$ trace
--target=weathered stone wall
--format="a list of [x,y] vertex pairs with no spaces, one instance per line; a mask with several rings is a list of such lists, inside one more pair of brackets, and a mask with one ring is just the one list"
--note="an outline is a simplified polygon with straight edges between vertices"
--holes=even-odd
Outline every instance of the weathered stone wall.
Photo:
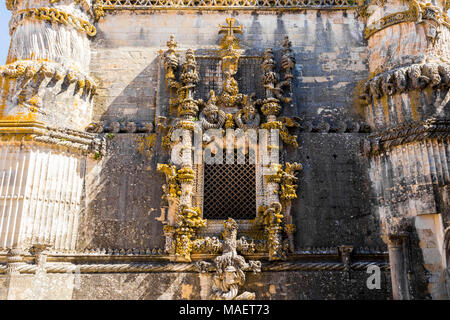
[[295,106],[298,112],[315,117],[322,112],[341,113],[350,113],[354,94],[354,89],[358,81],[368,76],[367,57],[367,49],[362,38],[363,24],[356,18],[353,10],[343,11],[324,11],[308,10],[302,13],[280,13],[222,12],[158,11],[151,15],[122,12],[102,18],[97,25],[97,35],[92,43],[92,59],[91,68],[92,74],[100,83],[95,103],[94,119],[133,119],[152,120],[155,113],[158,81],[163,81],[164,74],[158,75],[158,52],[166,49],[166,42],[173,33],[179,50],[217,48],[219,42],[218,25],[225,22],[225,18],[233,16],[242,27],[244,33],[240,38],[242,47],[253,54],[262,55],[265,48],[272,47],[276,50],[280,49],[284,36],[289,36],[297,60],[294,83]]
[[[17,284],[13,292],[9,292],[10,298],[23,299],[64,299],[135,300],[157,299],[162,300],[207,299],[211,290],[212,275],[189,273],[149,273],[145,274],[126,273],[122,274],[92,274],[70,275],[64,274],[24,275],[16,276],[14,280]],[[349,278],[344,272],[328,271],[306,271],[302,272],[265,272],[259,275],[247,274],[246,289],[255,292],[257,301],[263,299],[268,300],[275,299],[279,300],[290,299],[298,300],[309,299],[390,299],[390,280],[388,272],[382,271],[381,276],[380,289],[367,289],[366,282],[369,274],[362,272],[351,272]],[[0,275],[0,284],[4,281],[8,281],[4,275]]]
[[[368,76],[366,48],[362,39],[362,26],[352,11],[306,11],[302,13],[258,13],[184,12],[159,12],[150,16],[123,12],[100,19],[92,46],[93,57],[91,67],[92,74],[99,82],[98,95],[95,99],[94,119],[112,121],[135,120],[139,121],[154,120],[156,108],[166,108],[158,98],[157,91],[164,82],[164,73],[159,72],[159,50],[166,50],[165,44],[171,34],[175,35],[180,50],[217,48],[219,36],[217,32],[219,22],[223,22],[232,14],[243,27],[244,33],[241,37],[241,46],[260,56],[266,47],[273,47],[278,50],[285,35],[292,41],[297,64],[294,82],[294,107],[298,111],[286,110],[287,114],[301,113],[308,119],[316,122],[324,117],[345,120],[359,119],[352,105],[355,88],[359,80]],[[299,136],[300,148],[289,160],[301,162],[305,168],[300,179],[300,196],[294,207],[297,231],[297,246],[332,246],[347,243],[363,246],[380,246],[376,219],[371,214],[365,158],[360,154],[360,140],[366,135],[357,133],[351,134],[304,133]],[[136,141],[139,135],[121,133],[108,140],[107,157],[94,165],[92,183],[87,184],[88,189],[97,190],[88,193],[87,200],[86,223],[82,228],[86,235],[81,237],[80,247],[147,247],[162,246],[163,241],[160,222],[153,220],[160,215],[161,177],[156,171],[156,165],[165,156],[156,145],[152,160],[138,153]],[[156,140],[158,145],[161,138],[159,134]],[[332,232],[337,227],[340,232]]]
[[[379,227],[380,223],[372,209],[373,199],[368,172],[368,163],[362,152],[361,144],[368,134],[356,133],[299,133],[299,149],[289,153],[288,161],[296,161],[302,163],[304,168],[299,177],[299,197],[294,203],[292,211],[297,229],[296,237],[297,247],[323,247],[350,244],[360,247],[383,247]],[[151,158],[139,152],[139,139],[149,134],[133,134],[119,133],[108,135],[106,157],[98,161],[91,160],[87,168],[86,200],[87,208],[80,223],[79,240],[78,244],[80,249],[90,248],[146,248],[163,247],[162,224],[154,219],[161,215],[160,211],[163,179],[156,171],[156,164],[161,162],[166,156],[159,148],[160,135],[156,138],[157,143],[151,151]]]

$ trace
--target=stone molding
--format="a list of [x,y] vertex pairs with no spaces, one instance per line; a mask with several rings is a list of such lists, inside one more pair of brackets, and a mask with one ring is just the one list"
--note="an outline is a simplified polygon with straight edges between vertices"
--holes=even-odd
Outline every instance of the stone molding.
[[97,86],[95,81],[89,76],[81,72],[71,68],[65,68],[58,63],[54,62],[39,60],[17,60],[17,61],[1,66],[0,67],[0,76],[6,79],[20,79],[18,78],[31,79],[34,77],[41,77],[69,83],[76,83],[78,92],[92,96],[96,93]]
[[384,96],[391,96],[395,94],[406,92],[410,90],[423,89],[426,87],[441,87],[445,89],[450,86],[450,63],[424,62],[395,68],[383,73],[376,75],[364,83],[362,87],[360,98],[364,105],[370,104],[371,102]]
[[[71,273],[75,272],[86,273],[140,273],[163,272],[187,272],[198,273],[198,266],[194,263],[115,263],[93,264],[54,263],[53,263],[47,263],[44,270],[48,273]],[[278,262],[262,263],[261,272],[309,271],[346,271],[346,264],[339,262],[293,262]],[[389,270],[389,263],[386,261],[361,261],[350,264],[348,271],[365,271],[370,265],[375,265],[384,270]],[[35,274],[39,267],[34,264],[21,263],[13,268],[16,273],[29,274]],[[3,264],[0,267],[0,274],[7,272],[7,266]],[[215,267],[211,266],[204,272],[216,272]]]
[[438,25],[444,26],[450,29],[450,21],[448,17],[440,8],[432,6],[429,4],[423,4],[415,0],[411,0],[410,3],[410,7],[407,11],[396,12],[388,15],[368,25],[364,30],[364,36],[366,40],[376,33],[393,25],[406,22],[413,22],[420,23],[424,21],[430,21]]
[[59,8],[40,7],[42,8],[32,8],[20,10],[14,13],[14,14],[10,21],[10,35],[12,35],[19,24],[28,19],[33,19],[66,25],[74,28],[80,32],[85,33],[91,37],[96,35],[96,28],[86,20],[82,19],[71,14],[58,9]]
[[364,143],[364,153],[367,155],[376,155],[388,151],[394,147],[405,144],[423,140],[434,139],[441,141],[448,141],[450,138],[450,120],[446,119],[429,119],[431,120],[422,121],[415,123],[410,123],[370,136]]
[[71,129],[55,128],[47,127],[43,124],[38,122],[34,122],[0,121],[0,141],[3,142],[24,144],[26,142],[37,142],[70,149],[84,154],[97,153],[104,154],[104,143],[96,135]]
[[154,128],[153,122],[149,121],[112,121],[102,120],[104,121],[92,122],[87,128],[86,126],[85,131],[92,133],[149,133],[153,132]]
[[276,0],[272,1],[266,0],[201,0],[197,2],[189,0],[145,0],[133,3],[129,0],[97,0],[93,6],[97,18],[104,16],[106,12],[112,12],[122,10],[142,11],[163,10],[190,10],[194,9],[201,10],[256,10],[260,11],[264,10],[279,11],[295,11],[308,9],[333,10],[353,9],[357,7],[357,1],[341,0]]

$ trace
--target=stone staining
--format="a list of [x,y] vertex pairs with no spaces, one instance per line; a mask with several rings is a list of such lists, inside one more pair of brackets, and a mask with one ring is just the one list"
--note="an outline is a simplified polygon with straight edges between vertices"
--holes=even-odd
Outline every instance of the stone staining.
[[1,156],[0,169],[3,173],[0,192],[5,204],[0,215],[0,248],[24,248],[34,245],[51,245],[53,250],[75,251],[83,193],[86,156],[102,155],[102,143],[95,135],[82,131],[91,120],[92,100],[97,88],[96,81],[89,76],[90,50],[89,37],[95,36],[96,30],[82,8],[76,4],[66,6],[60,3],[49,4],[45,7],[34,7],[25,1],[12,1],[7,5],[13,12],[10,25],[11,43],[6,66],[0,66],[1,101],[0,112]]
[[[245,282],[245,271],[252,271],[256,273],[261,271],[261,262],[257,261],[252,261],[246,262],[243,256],[239,255],[237,252],[237,236],[238,224],[232,218],[228,218],[224,223],[223,244],[223,251],[222,255],[216,257],[214,261],[216,272],[213,279],[213,292],[209,299],[220,300],[255,300],[255,293],[246,291],[240,294],[239,293],[239,288],[243,286]],[[203,261],[197,264],[200,272],[205,272],[209,269],[210,264]]]
[[[369,58],[372,75],[364,84],[360,97],[366,107],[366,120],[374,131],[364,143],[364,149],[370,163],[369,171],[377,200],[377,209],[384,232],[383,238],[388,245],[393,293],[394,299],[410,299],[415,295],[413,281],[421,281],[419,275],[413,280],[406,275],[419,269],[418,265],[406,265],[407,256],[414,252],[426,252],[427,242],[440,238],[447,221],[443,225],[439,223],[427,233],[422,232],[424,221],[439,221],[448,219],[441,199],[448,190],[448,119],[450,102],[449,89],[449,62],[446,57],[450,27],[447,16],[441,8],[419,1],[410,1],[408,11],[399,11],[398,6],[392,5],[394,13],[386,14],[384,9],[373,4],[374,10],[369,15],[369,23],[365,30],[365,36],[368,40],[371,51]],[[411,32],[421,38],[421,51],[408,46],[408,40],[393,41],[395,33]],[[428,283],[431,297],[438,299],[447,294],[440,283]],[[393,50],[398,50],[399,54],[394,57],[385,56],[375,48],[380,43],[389,43]],[[429,261],[424,264],[426,270],[436,277],[440,277],[443,267],[440,263]],[[416,236],[422,244],[418,248],[406,246]],[[442,248],[435,252],[437,259],[446,254]],[[438,190],[437,194],[431,190]]]
[[[0,290],[0,298],[29,298],[40,275],[47,274],[57,283],[47,290],[40,286],[37,298],[106,298],[150,298],[167,297],[178,299],[355,298],[354,291],[366,298],[399,299],[448,299],[450,294],[449,265],[449,127],[450,87],[448,1],[324,1],[306,0],[246,1],[173,1],[163,4],[155,0],[130,1],[112,0],[9,0],[5,2],[12,15],[10,25],[11,43],[6,65],[0,67],[0,263],[0,287],[6,282],[6,290]],[[258,159],[249,179],[256,178],[249,213],[204,216],[206,173],[214,185],[214,176],[193,160],[194,134],[211,129],[236,129],[247,131],[266,128],[269,133],[260,143],[282,154],[281,162],[271,158]],[[375,265],[382,269],[382,290],[366,290],[367,267]],[[181,164],[170,163],[168,151],[177,144],[170,135],[181,128]],[[352,99],[339,99],[338,95],[349,95],[364,76],[353,103],[363,107],[362,115],[352,115]],[[103,284],[117,281],[127,276],[127,288],[118,294],[112,290],[102,290]],[[246,275],[249,271],[262,272],[263,284]],[[63,280],[82,279],[77,291]],[[115,219],[116,203],[123,207],[120,219]],[[325,117],[322,111],[336,112],[336,120]],[[113,104],[126,111],[111,114]],[[305,113],[305,119],[293,116],[298,110]],[[180,27],[171,25],[176,12]],[[158,51],[167,40],[166,52]],[[240,173],[232,181],[239,184]],[[167,281],[170,290],[161,289]],[[233,18],[226,16],[232,7]],[[144,275],[148,281],[136,281]]]
[[[296,136],[290,136],[286,127],[296,126],[295,120],[285,117],[277,119],[283,105],[291,103],[293,70],[295,66],[295,59],[292,54],[291,45],[287,37],[283,42],[283,55],[281,61],[284,79],[281,83],[275,69],[275,60],[271,49],[266,49],[263,66],[264,72],[263,83],[266,88],[266,99],[256,102],[251,96],[240,94],[237,82],[234,78],[237,72],[242,51],[236,34],[243,34],[242,25],[237,25],[234,18],[226,18],[226,25],[219,25],[219,34],[223,34],[217,54],[221,61],[222,71],[225,76],[221,93],[216,97],[215,91],[211,90],[206,104],[201,100],[193,100],[194,89],[199,82],[195,55],[192,50],[187,49],[180,77],[181,81],[176,80],[176,71],[180,64],[176,50],[177,44],[172,36],[167,43],[168,49],[163,56],[166,73],[165,77],[170,96],[169,100],[170,110],[178,108],[178,117],[174,122],[163,141],[166,145],[173,128],[185,128],[182,139],[183,150],[189,150],[192,144],[192,137],[190,133],[194,126],[193,118],[198,115],[199,107],[203,107],[199,115],[202,130],[237,127],[243,130],[262,128],[269,129],[269,136],[265,144],[275,149],[279,134],[284,142],[297,146]],[[166,251],[174,255],[174,261],[190,261],[193,248],[204,241],[199,236],[200,229],[209,224],[201,218],[201,207],[191,207],[192,197],[204,199],[202,195],[192,195],[191,179],[185,182],[180,180],[180,170],[192,170],[190,151],[183,152],[183,163],[178,171],[173,164],[159,164],[159,170],[166,173],[166,183],[163,187],[164,193],[164,205],[159,220],[166,224],[164,228],[166,239]],[[254,220],[257,226],[264,229],[267,252],[270,260],[286,259],[286,252],[294,252],[293,235],[295,231],[290,214],[290,201],[295,198],[294,171],[302,168],[298,164],[292,165],[286,164],[286,171],[275,172],[284,178],[277,180],[269,180],[262,186],[266,195],[267,208],[263,210],[266,218]],[[232,119],[236,124],[230,125],[224,110],[236,110]],[[267,122],[262,124],[258,106],[267,118]],[[278,195],[279,191],[286,207],[283,211]],[[262,167],[273,168],[279,165],[269,162]],[[285,246],[282,237],[283,232],[289,236]],[[272,211],[276,211],[274,219],[270,218]],[[286,226],[281,220],[286,216]],[[177,219],[171,218],[177,211]]]

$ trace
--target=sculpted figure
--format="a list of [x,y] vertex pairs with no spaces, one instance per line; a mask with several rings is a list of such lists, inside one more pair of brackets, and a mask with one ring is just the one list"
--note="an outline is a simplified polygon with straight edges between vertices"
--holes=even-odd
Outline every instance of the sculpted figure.
[[245,282],[245,271],[260,272],[261,262],[257,261],[250,261],[247,263],[243,257],[237,254],[237,232],[238,226],[235,220],[229,218],[224,223],[225,229],[223,235],[224,239],[223,246],[223,254],[215,259],[216,270],[216,274],[213,279],[214,283],[212,298],[218,300],[255,300],[255,294],[251,292],[244,292],[238,295],[239,289]]
[[203,129],[207,130],[209,129],[216,128],[214,129],[222,128],[224,124],[226,119],[226,115],[224,111],[220,110],[216,105],[216,98],[214,90],[210,90],[210,98],[206,106],[200,114],[199,118],[201,122]]
[[427,77],[422,75],[422,73],[420,65],[414,64],[416,65],[411,65],[408,71],[408,75],[411,81],[411,85],[413,89],[421,89],[425,87],[429,82],[430,79]]
[[427,63],[422,66],[422,75],[428,78],[430,83],[432,87],[439,85],[441,81],[441,77],[440,77],[437,64],[429,63]]
[[395,71],[394,72],[395,83],[397,88],[397,89],[399,92],[403,92],[407,87],[406,70],[404,69],[399,69]]
[[387,73],[389,74],[385,75],[382,81],[382,88],[385,95],[393,95],[396,91],[395,85],[394,82],[394,75],[391,73]]
[[244,130],[251,128],[258,128],[260,121],[260,116],[255,107],[252,97],[248,98],[248,96],[244,96],[244,107],[235,114],[235,121],[238,127]]
[[219,101],[220,99],[220,104],[225,107],[235,107],[236,103],[239,103],[242,99],[243,98],[242,94],[239,94],[239,90],[237,81],[233,78],[231,73],[227,71],[225,71],[225,80],[223,84],[223,87],[221,95]]

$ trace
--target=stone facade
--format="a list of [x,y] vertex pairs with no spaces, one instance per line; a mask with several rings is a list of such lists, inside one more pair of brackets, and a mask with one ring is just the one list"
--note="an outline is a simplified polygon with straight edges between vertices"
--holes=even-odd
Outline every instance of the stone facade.
[[[354,1],[276,1],[184,2],[105,0],[53,1],[7,0],[7,8],[13,12],[10,25],[11,43],[6,65],[0,68],[0,299],[449,299],[449,194],[450,35],[449,2],[445,0],[422,1],[378,0]],[[238,128],[268,130],[269,135],[259,142],[272,148],[280,140],[280,162],[256,163],[254,176],[238,179],[254,179],[257,209],[252,220],[203,219],[204,197],[205,166],[193,163],[196,126],[205,134],[201,152],[211,141],[205,130]],[[182,129],[183,155],[179,164],[172,162],[170,135],[177,128]],[[371,270],[379,271],[379,286],[369,286]]]

